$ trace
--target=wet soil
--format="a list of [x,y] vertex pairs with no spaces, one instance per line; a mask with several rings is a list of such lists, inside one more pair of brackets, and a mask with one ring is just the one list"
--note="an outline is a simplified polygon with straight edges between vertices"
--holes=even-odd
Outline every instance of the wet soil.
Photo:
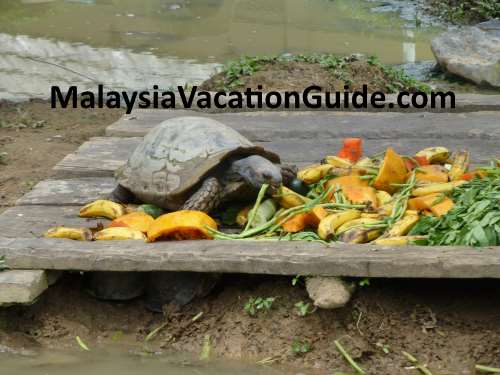
[[102,136],[106,127],[118,119],[125,111],[110,109],[50,109],[50,102],[34,100],[17,104],[10,102],[0,102],[0,212],[13,205],[17,199],[31,189],[37,182],[50,176],[53,166],[69,153],[73,152],[79,145],[94,136]]
[[[325,91],[344,91],[344,85],[350,86],[347,91],[362,91],[363,85],[367,85],[368,92],[391,92],[395,89],[413,91],[413,87],[405,87],[404,83],[390,76],[378,65],[372,65],[363,60],[348,63],[336,73],[316,63],[312,63],[296,61],[277,61],[263,64],[259,70],[251,75],[240,75],[239,84],[230,87],[236,90],[250,87],[254,90],[259,90],[260,84],[263,91],[302,91],[306,88],[313,85],[319,86]],[[229,86],[229,83],[224,72],[220,72],[204,82],[199,88],[206,90],[217,91]]]
[[[359,289],[348,306],[337,310],[317,310],[304,317],[299,316],[294,305],[300,301],[308,301],[304,285],[291,286],[291,278],[238,275],[227,275],[211,295],[184,308],[166,307],[164,315],[147,311],[141,299],[126,303],[113,303],[95,300],[84,292],[81,275],[73,274],[64,277],[32,306],[1,309],[0,345],[35,350],[39,347],[78,349],[75,337],[79,336],[95,351],[111,342],[133,344],[138,351],[157,352],[179,351],[200,354],[208,336],[213,356],[253,362],[267,360],[274,365],[309,369],[324,375],[336,371],[354,373],[335,347],[334,340],[338,340],[367,374],[418,374],[401,353],[406,351],[428,366],[434,375],[474,374],[473,367],[476,363],[500,366],[500,281],[392,280],[371,280],[371,285]],[[250,297],[277,297],[271,309],[251,317],[242,309]],[[294,341],[309,346],[307,353],[295,354],[292,349]],[[165,322],[166,326],[145,345],[145,336]]]

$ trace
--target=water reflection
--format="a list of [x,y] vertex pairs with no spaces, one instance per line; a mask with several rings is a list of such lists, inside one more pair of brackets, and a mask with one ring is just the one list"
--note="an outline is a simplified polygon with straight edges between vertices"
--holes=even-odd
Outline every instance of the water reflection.
[[[429,41],[435,29],[414,30],[411,39],[406,34],[405,22],[393,14],[380,14],[371,12],[372,3],[360,0],[145,0],[0,0],[0,88],[2,97],[28,94],[39,96],[52,84],[67,85],[71,83],[90,84],[86,76],[116,87],[138,89],[155,84],[169,86],[200,81],[212,72],[215,64],[240,55],[260,55],[285,53],[326,52],[345,54],[356,52],[378,55],[383,62],[394,63],[432,59]],[[43,60],[78,72],[82,75],[50,65],[33,61],[33,59]]]
[[187,60],[136,53],[124,49],[96,48],[83,44],[73,44],[23,36],[13,36],[6,34],[0,34],[0,98],[13,100],[34,97],[44,98],[49,95],[51,86],[56,84],[64,89],[75,84],[81,89],[95,89],[97,83],[104,83],[108,89],[139,89],[150,88],[156,83],[162,88],[201,82],[214,72],[216,64],[202,64]]

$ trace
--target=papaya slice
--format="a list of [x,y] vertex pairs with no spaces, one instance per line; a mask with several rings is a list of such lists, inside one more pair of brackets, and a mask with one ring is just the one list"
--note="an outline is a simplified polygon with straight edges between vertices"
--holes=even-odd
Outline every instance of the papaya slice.
[[440,165],[432,164],[430,165],[422,166],[417,169],[416,174],[416,179],[418,182],[429,183],[443,183],[448,182],[449,177],[447,169]]
[[109,227],[127,227],[138,230],[146,234],[151,224],[155,221],[153,217],[144,212],[136,211],[138,212],[132,212],[119,217],[115,219],[110,223]]
[[213,238],[207,228],[208,227],[217,230],[218,227],[216,222],[210,216],[203,212],[192,210],[181,210],[175,212],[164,214],[159,217],[152,223],[147,232],[148,241],[151,242],[164,239],[185,240],[211,239]]
[[377,176],[373,184],[374,187],[378,190],[383,190],[391,194],[395,192],[399,188],[393,184],[400,184],[405,182],[407,177],[407,169],[403,157],[396,153],[393,148],[389,147],[386,152]]

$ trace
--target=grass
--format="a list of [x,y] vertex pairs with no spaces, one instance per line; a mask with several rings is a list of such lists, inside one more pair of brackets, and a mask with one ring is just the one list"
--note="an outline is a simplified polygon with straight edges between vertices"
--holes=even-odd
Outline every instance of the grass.
[[315,309],[311,308],[310,303],[306,303],[302,301],[299,301],[294,305],[298,316],[304,317],[314,312],[314,310]]
[[472,24],[491,19],[500,18],[500,2],[497,0],[430,0],[431,6],[431,12],[446,21],[457,24]]
[[[220,89],[227,90],[234,89],[243,85],[242,77],[251,76],[263,69],[266,65],[270,64],[292,62],[302,62],[312,64],[317,64],[331,72],[336,78],[342,80],[348,85],[352,83],[346,76],[345,69],[349,62],[347,58],[331,54],[324,54],[315,53],[311,54],[303,54],[280,56],[246,56],[233,60],[228,61],[225,65],[222,71],[225,78],[221,85]],[[370,64],[379,67],[386,74],[390,81],[386,88],[389,93],[393,93],[398,91],[403,88],[414,88],[419,91],[427,92],[430,90],[428,86],[410,77],[404,72],[381,63],[377,57],[371,56],[366,60]]]
[[311,351],[312,350],[312,346],[309,342],[301,340],[297,338],[295,338],[292,343],[291,346],[291,350],[293,354],[299,356],[299,355],[303,355]]
[[247,314],[251,316],[255,316],[260,311],[267,311],[271,310],[273,304],[276,298],[275,297],[271,297],[265,298],[259,297],[255,298],[251,297],[245,304],[244,306],[244,310]]

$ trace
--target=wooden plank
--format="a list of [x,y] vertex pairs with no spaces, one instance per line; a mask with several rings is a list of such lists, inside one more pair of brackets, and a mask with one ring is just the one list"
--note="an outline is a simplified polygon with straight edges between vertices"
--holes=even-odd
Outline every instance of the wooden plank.
[[46,271],[40,270],[7,270],[0,272],[0,306],[16,304],[28,304],[32,303],[48,288],[49,284]]
[[302,242],[252,241],[187,241],[148,243],[137,241],[120,241],[86,242],[66,240],[19,238],[0,238],[0,255],[5,256],[7,265],[14,269],[48,269],[94,271],[182,271],[246,273],[292,275],[298,274],[309,275],[372,277],[465,278],[500,278],[500,247],[480,249],[461,247],[380,247],[368,245],[352,245],[342,244],[327,246],[318,243]]
[[125,115],[106,129],[106,136],[134,137],[143,136],[156,125],[165,120],[181,116],[199,116],[211,118],[220,121],[238,131],[252,141],[274,141],[285,138],[313,139],[354,137],[360,137],[364,139],[397,138],[463,138],[500,139],[500,112],[446,113],[394,113],[342,112],[300,112],[296,111],[280,112],[248,112],[211,114],[185,110],[138,110],[129,115]]
[[35,238],[41,237],[49,228],[57,226],[78,227],[96,227],[99,222],[105,224],[109,222],[107,219],[87,219],[78,217],[79,210],[80,206],[14,206],[3,212],[0,216],[0,232],[3,237],[18,238],[16,237]]
[[109,194],[113,190],[116,185],[114,178],[108,177],[106,178],[82,178],[63,180],[45,180],[38,183],[33,189],[18,200],[16,204],[21,205],[76,205],[80,206]]
[[[142,138],[135,137],[127,138],[113,137],[96,137],[85,143],[74,153],[68,155],[54,167],[56,178],[95,177],[106,177],[113,176],[116,169],[124,164]],[[384,150],[389,146],[394,147],[398,152],[412,154],[420,149],[436,145],[448,147],[452,150],[467,148],[471,153],[473,163],[479,164],[487,162],[499,152],[499,140],[470,138],[465,140],[452,137],[442,139],[436,138],[390,139],[369,139],[364,142],[365,155],[370,155]],[[284,162],[301,166],[319,161],[327,155],[336,153],[341,146],[341,138],[326,137],[321,140],[299,139],[278,139],[272,142],[255,142],[260,145],[279,154]]]

